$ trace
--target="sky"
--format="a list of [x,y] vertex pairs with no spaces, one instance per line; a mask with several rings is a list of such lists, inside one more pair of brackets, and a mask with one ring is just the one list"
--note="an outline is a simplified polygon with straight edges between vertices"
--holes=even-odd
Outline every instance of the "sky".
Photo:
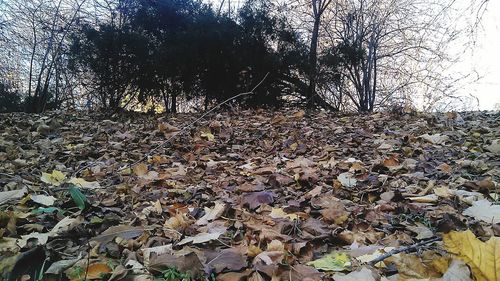
[[[482,19],[482,27],[479,31],[476,46],[464,59],[463,66],[465,69],[476,70],[482,78],[478,81],[462,89],[462,94],[471,94],[477,97],[479,101],[479,109],[484,110],[491,110],[496,109],[500,110],[500,1],[496,0],[490,0],[486,11]],[[463,1],[471,1],[469,0],[460,0]]]

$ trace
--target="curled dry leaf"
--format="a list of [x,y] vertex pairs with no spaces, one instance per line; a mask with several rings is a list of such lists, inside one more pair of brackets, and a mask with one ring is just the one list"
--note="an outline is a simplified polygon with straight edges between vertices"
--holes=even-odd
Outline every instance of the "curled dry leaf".
[[209,222],[214,220],[220,217],[224,211],[226,207],[225,203],[216,202],[214,207],[210,208],[205,208],[205,215],[196,221],[196,225],[207,225]]

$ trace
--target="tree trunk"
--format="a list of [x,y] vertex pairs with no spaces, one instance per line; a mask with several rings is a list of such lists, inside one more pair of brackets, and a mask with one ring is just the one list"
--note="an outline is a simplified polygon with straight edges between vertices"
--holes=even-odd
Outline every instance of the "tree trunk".
[[162,90],[162,94],[165,110],[165,112],[169,113],[167,112],[171,111],[169,109],[169,96],[164,92],[166,91]]
[[320,14],[314,15],[314,23],[311,40],[311,44],[309,54],[309,65],[310,69],[309,80],[309,84],[307,94],[307,104],[308,108],[313,108],[315,105],[316,83],[317,75],[317,56],[318,40],[319,34],[320,18],[321,20]]
[[376,96],[377,77],[377,47],[375,44],[374,49],[374,53],[373,72],[373,76],[372,95],[370,102],[370,111],[373,111],[374,107],[374,104]]
[[170,111],[173,113],[175,113],[178,111],[176,110],[177,104],[177,95],[178,94],[174,93],[172,94],[171,109]]
[[33,34],[34,38],[32,51],[30,61],[29,72],[28,91],[28,95],[26,101],[25,99],[24,111],[30,112],[33,110],[29,104],[33,102],[31,99],[32,87],[32,80],[34,59],[37,45],[36,27],[33,19]]

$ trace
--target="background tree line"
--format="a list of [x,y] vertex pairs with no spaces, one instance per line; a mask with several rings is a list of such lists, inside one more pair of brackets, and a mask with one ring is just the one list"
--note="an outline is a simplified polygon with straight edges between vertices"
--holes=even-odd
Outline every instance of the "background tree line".
[[163,110],[170,112],[207,108],[211,105],[251,89],[268,74],[255,93],[236,100],[242,106],[300,106],[333,110],[354,110],[365,112],[394,105],[405,106],[418,102],[433,110],[454,97],[455,90],[470,77],[470,73],[458,74],[445,71],[460,57],[449,52],[450,47],[474,32],[475,24],[457,25],[453,18],[462,9],[472,10],[476,21],[487,6],[487,0],[472,3],[466,7],[456,7],[455,1],[367,0],[303,0],[283,1],[247,0],[234,7],[234,1],[165,0],[0,0],[0,112],[21,110],[35,112],[58,108],[119,110],[124,109]]

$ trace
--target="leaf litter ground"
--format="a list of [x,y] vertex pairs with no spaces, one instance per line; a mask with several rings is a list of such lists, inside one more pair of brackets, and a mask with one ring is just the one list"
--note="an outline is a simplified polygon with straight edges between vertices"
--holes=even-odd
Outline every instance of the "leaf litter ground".
[[[4,280],[222,280],[470,280],[494,280],[497,273],[474,258],[495,246],[500,230],[500,207],[497,203],[500,172],[500,114],[486,113],[392,115],[379,113],[365,116],[336,116],[323,113],[306,114],[302,111],[272,111],[258,110],[214,114],[186,130],[179,130],[197,118],[193,114],[159,118],[140,115],[123,115],[108,119],[80,114],[51,113],[44,115],[6,114],[0,117],[0,267]],[[494,269],[500,254],[493,251],[489,262]],[[470,250],[459,248],[461,239],[469,246]]]

